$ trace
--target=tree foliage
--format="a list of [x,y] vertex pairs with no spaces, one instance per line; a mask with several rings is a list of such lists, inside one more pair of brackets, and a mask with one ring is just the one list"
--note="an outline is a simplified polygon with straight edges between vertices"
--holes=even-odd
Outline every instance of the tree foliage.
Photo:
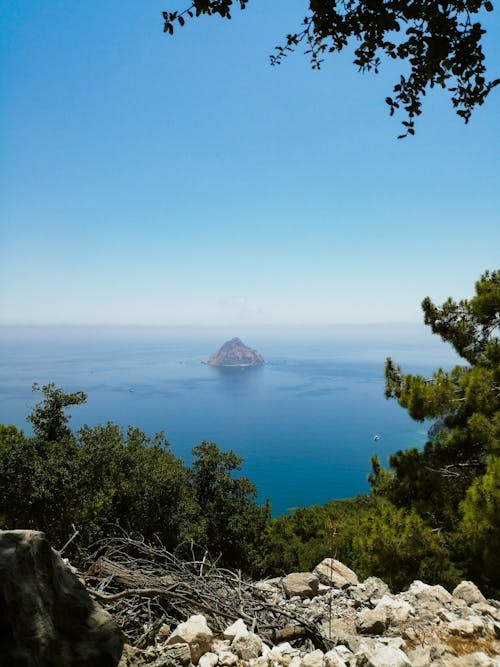
[[252,569],[264,527],[269,518],[270,510],[269,505],[261,506],[256,505],[257,487],[245,477],[233,475],[240,471],[243,460],[232,451],[222,452],[215,443],[204,441],[193,449],[194,459],[190,473],[191,484],[198,506],[206,542],[210,547],[213,556],[220,556],[223,565],[243,568],[247,572]]
[[67,424],[69,418],[64,411],[68,407],[85,403],[87,399],[86,394],[80,391],[73,393],[66,393],[61,389],[56,387],[54,383],[50,383],[41,387],[35,382],[32,387],[33,391],[41,391],[44,399],[34,407],[27,419],[32,424],[36,437],[47,442],[55,441],[63,437],[72,434]]
[[[452,0],[448,2],[436,2],[432,0],[390,0],[383,2],[372,0],[309,0],[307,13],[300,28],[287,34],[284,45],[276,47],[271,59],[273,65],[279,65],[286,56],[300,45],[305,44],[305,53],[309,55],[313,69],[319,69],[326,55],[352,48],[354,65],[361,71],[379,72],[383,59],[401,61],[403,71],[394,86],[392,96],[385,97],[391,115],[401,109],[406,117],[402,122],[404,131],[400,138],[415,132],[415,119],[422,112],[422,99],[430,88],[439,87],[448,91],[455,111],[467,124],[474,109],[482,104],[500,79],[487,80],[482,41],[485,30],[476,15],[494,10],[490,0]],[[165,33],[173,34],[175,26],[183,26],[187,18],[205,14],[230,19],[234,5],[244,10],[250,0],[194,0],[185,10],[163,11]]]
[[478,552],[483,566],[477,573],[477,579],[494,592],[500,588],[500,579],[497,569],[491,571],[491,544],[499,539],[500,515],[498,511],[498,464],[500,453],[500,342],[498,336],[500,325],[500,271],[486,271],[476,284],[474,298],[457,302],[450,298],[441,306],[435,306],[428,297],[422,303],[426,324],[445,341],[451,343],[467,365],[459,365],[448,371],[438,369],[431,378],[405,374],[389,358],[386,363],[386,398],[394,398],[416,420],[442,418],[443,427],[434,438],[428,441],[422,451],[415,449],[400,451],[389,458],[391,472],[383,470],[377,458],[372,459],[373,472],[370,477],[373,493],[389,500],[398,507],[417,511],[434,529],[447,531],[451,539],[467,536],[471,543],[466,546],[456,544],[457,558],[461,558],[469,572],[476,571]]
[[379,501],[374,508],[360,516],[359,527],[353,541],[353,547],[358,556],[358,573],[362,576],[378,576],[384,579],[393,591],[402,590],[416,579],[434,583],[440,583],[452,588],[460,581],[460,571],[452,564],[445,536],[433,530],[414,509],[406,510],[394,507],[390,502]]
[[82,544],[87,545],[108,532],[117,524],[128,532],[153,540],[157,536],[166,547],[173,550],[185,543],[196,543],[222,563],[249,571],[253,564],[252,555],[257,552],[270,509],[256,504],[256,487],[244,476],[232,476],[240,470],[242,460],[232,452],[223,452],[213,443],[204,442],[193,449],[194,461],[191,469],[172,453],[162,432],[151,437],[136,428],[123,429],[112,423],[92,427],[86,426],[74,433],[66,426],[68,418],[64,411],[68,406],[81,404],[86,398],[83,393],[69,394],[51,384],[41,388],[46,399],[35,407],[28,419],[34,424],[35,436],[30,438],[14,427],[0,425],[0,528],[27,528],[44,530],[55,545],[64,545],[76,525]]

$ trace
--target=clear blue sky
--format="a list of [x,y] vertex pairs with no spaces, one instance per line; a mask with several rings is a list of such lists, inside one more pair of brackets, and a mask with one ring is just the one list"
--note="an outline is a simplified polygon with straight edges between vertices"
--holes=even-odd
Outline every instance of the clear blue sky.
[[[150,324],[302,324],[419,321],[421,298],[468,297],[482,270],[500,265],[500,90],[495,90],[467,127],[455,116],[448,99],[440,91],[427,97],[415,138],[398,142],[399,120],[389,118],[384,99],[398,76],[393,64],[385,64],[381,76],[358,74],[349,56],[331,57],[320,72],[312,72],[306,57],[298,53],[277,69],[269,66],[268,55],[285,34],[297,28],[306,8],[306,0],[251,0],[245,13],[235,9],[231,23],[217,18],[192,21],[173,38],[163,35],[161,10],[184,6],[167,0],[44,0],[3,0],[0,6],[1,45],[0,246],[0,319],[1,323]],[[500,16],[498,7],[490,17],[486,51],[492,78],[500,73]]]

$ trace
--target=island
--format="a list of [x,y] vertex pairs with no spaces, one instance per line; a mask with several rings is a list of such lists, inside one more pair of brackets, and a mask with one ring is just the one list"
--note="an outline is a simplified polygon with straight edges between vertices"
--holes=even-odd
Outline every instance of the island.
[[237,336],[224,343],[220,349],[210,357],[207,363],[212,366],[225,367],[238,367],[242,368],[254,366],[260,366],[266,363],[263,358],[256,350],[247,347]]

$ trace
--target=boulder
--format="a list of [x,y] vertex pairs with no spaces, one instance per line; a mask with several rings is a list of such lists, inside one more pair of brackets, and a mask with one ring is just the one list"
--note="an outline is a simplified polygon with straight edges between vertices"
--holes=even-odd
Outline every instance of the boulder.
[[469,581],[462,581],[453,591],[452,595],[454,599],[460,599],[465,601],[467,605],[471,605],[475,603],[484,603],[487,601],[478,588],[473,582]]
[[357,575],[350,569],[338,560],[331,558],[326,558],[317,565],[313,571],[313,574],[317,576],[321,583],[327,585],[339,588],[346,588],[350,585],[358,585],[359,581]]
[[198,664],[199,667],[215,667],[219,661],[219,658],[217,654],[211,652],[207,652],[202,655],[199,659]]
[[291,664],[293,660],[299,656],[299,652],[298,649],[294,648],[287,642],[283,642],[277,646],[275,646],[271,649],[269,657],[273,663],[287,667]]
[[378,644],[374,650],[364,652],[357,656],[358,660],[356,664],[360,667],[412,667],[412,666],[408,658],[404,652],[398,648]]
[[452,600],[452,596],[445,588],[440,585],[429,585],[416,579],[411,585],[407,592],[399,594],[397,597],[401,599],[405,599],[413,604],[416,603],[422,608],[434,615],[444,604],[448,604]]
[[24,530],[0,531],[0,664],[10,667],[52,667],[59,664],[68,667],[115,667],[120,661],[124,643],[122,634],[110,615],[93,600],[84,587],[49,544],[43,532]]
[[365,594],[367,602],[371,602],[373,605],[378,600],[384,596],[390,594],[390,590],[388,585],[383,581],[376,577],[372,576],[367,578],[361,585]]
[[300,663],[302,667],[323,667],[324,654],[321,650],[317,649],[317,650],[305,654],[301,659],[301,663]]
[[225,651],[223,650],[218,652],[219,661],[219,665],[226,667],[231,667],[236,664],[238,660],[238,656],[230,651]]
[[398,625],[406,622],[409,616],[414,612],[414,608],[407,601],[396,598],[389,595],[384,595],[377,604],[374,611],[381,611],[385,612],[388,625]]
[[191,655],[191,659],[194,664],[198,664],[199,657],[210,650],[213,637],[213,633],[208,626],[204,615],[192,615],[186,622],[179,624],[167,640],[167,644],[185,643],[189,645]]
[[360,634],[378,635],[383,634],[387,624],[387,614],[385,608],[378,608],[370,609],[367,608],[362,610],[358,617],[357,629]]
[[302,599],[315,597],[318,593],[319,581],[316,575],[307,572],[301,573],[292,573],[283,578],[282,584],[287,598],[291,598],[297,596]]
[[451,634],[460,636],[466,638],[468,638],[481,635],[485,629],[482,621],[479,617],[470,617],[467,619],[459,619],[450,623],[447,628]]
[[324,663],[325,667],[347,667],[347,663],[344,659],[345,656],[342,656],[335,648],[325,654],[324,659]]
[[248,634],[248,630],[246,625],[243,620],[239,618],[231,625],[226,628],[223,633],[224,638],[232,641],[237,635]]
[[231,650],[242,660],[248,660],[259,657],[262,651],[262,640],[258,635],[247,631],[248,632],[236,635],[231,645]]

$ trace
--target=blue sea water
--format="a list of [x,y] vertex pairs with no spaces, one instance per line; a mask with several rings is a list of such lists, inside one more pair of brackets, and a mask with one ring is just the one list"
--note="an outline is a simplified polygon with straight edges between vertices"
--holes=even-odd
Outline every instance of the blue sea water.
[[370,470],[370,456],[377,453],[384,464],[391,452],[425,443],[428,424],[413,422],[397,404],[384,398],[383,365],[388,353],[408,371],[428,374],[438,366],[449,367],[456,361],[448,350],[416,331],[403,328],[399,331],[358,328],[315,333],[257,334],[243,340],[264,355],[266,366],[227,372],[202,363],[228,338],[214,331],[113,330],[43,329],[3,328],[0,332],[0,423],[12,423],[30,432],[25,417],[40,397],[31,391],[32,383],[54,382],[68,391],[83,390],[88,394],[88,404],[72,409],[72,428],[112,421],[123,426],[134,425],[151,434],[164,430],[174,453],[189,463],[192,447],[203,440],[216,442],[222,450],[231,449],[244,458],[243,472],[257,485],[259,500],[269,499],[275,516],[297,507],[355,495],[368,490],[366,477]]

